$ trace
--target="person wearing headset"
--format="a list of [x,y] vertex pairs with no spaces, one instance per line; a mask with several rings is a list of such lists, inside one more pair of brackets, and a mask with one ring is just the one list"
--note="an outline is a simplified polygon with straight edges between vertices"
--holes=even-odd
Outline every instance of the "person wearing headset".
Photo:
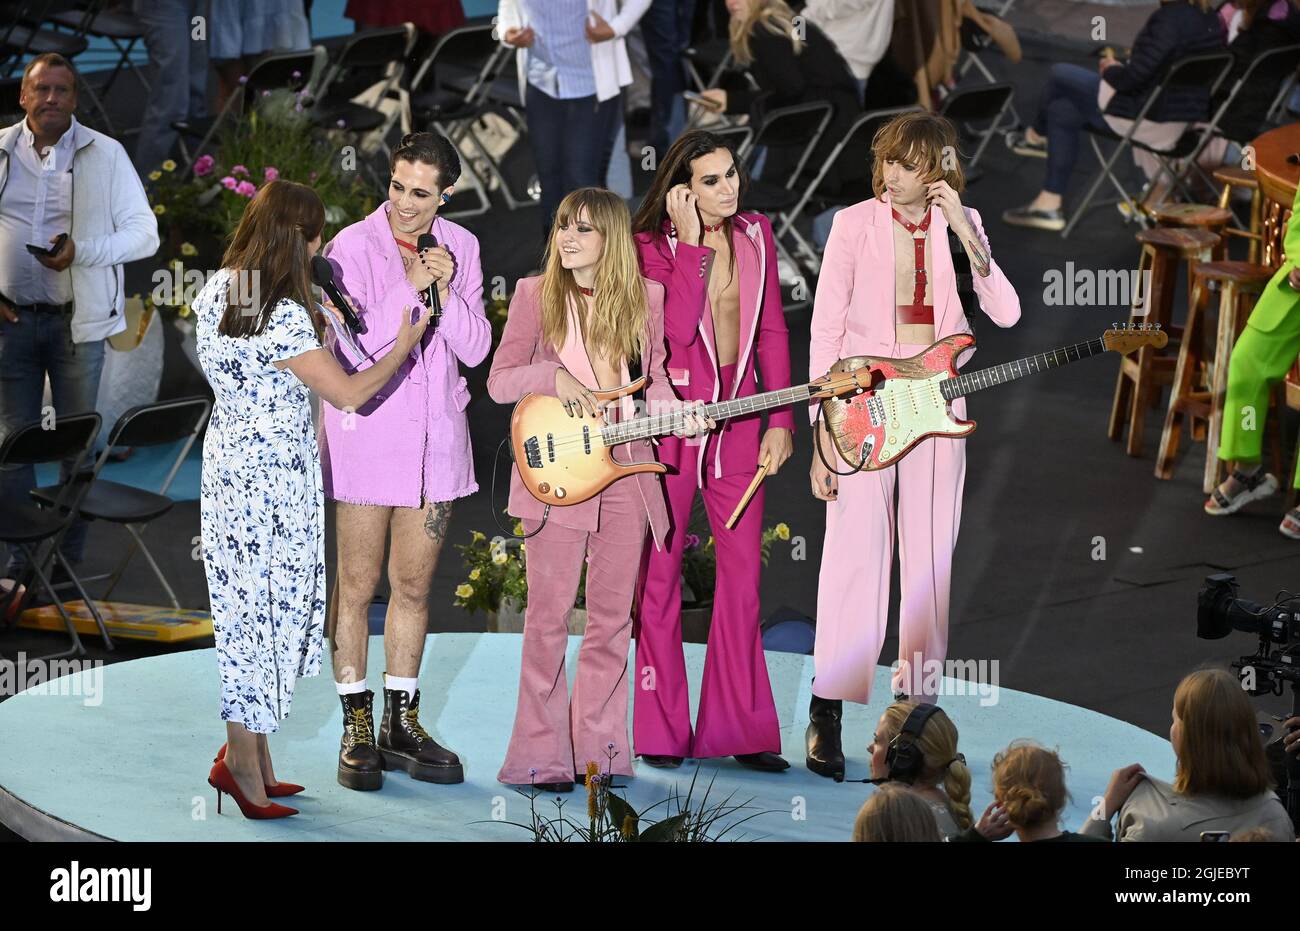
[[935,704],[900,701],[890,705],[882,714],[868,749],[871,756],[871,782],[878,784],[895,782],[907,785],[930,806],[940,834],[948,841],[997,841],[1009,836],[1013,829],[1004,810],[996,802],[989,805],[978,822],[974,821],[969,805],[971,776],[963,755],[957,751],[958,730],[946,713]]

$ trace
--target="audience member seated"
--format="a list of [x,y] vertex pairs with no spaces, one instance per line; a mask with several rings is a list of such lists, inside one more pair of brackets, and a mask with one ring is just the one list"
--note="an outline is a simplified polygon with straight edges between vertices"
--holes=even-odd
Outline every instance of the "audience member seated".
[[844,59],[859,86],[859,102],[862,102],[870,76],[889,50],[895,15],[895,0],[808,0],[801,14],[822,30]]
[[[1067,224],[1062,202],[1079,155],[1085,125],[1126,135],[1144,102],[1175,61],[1190,56],[1224,50],[1224,34],[1208,0],[1164,0],[1136,36],[1127,65],[1108,55],[1102,55],[1096,72],[1078,65],[1059,63],[1052,66],[1046,93],[1031,127],[1008,138],[1015,153],[1048,160],[1044,187],[1028,205],[1003,211],[1003,222],[1022,227],[1059,231]],[[1208,87],[1179,87],[1163,92],[1133,137],[1157,149],[1172,148],[1190,123],[1209,119]],[[1151,177],[1158,163],[1148,154],[1134,148],[1134,158]]]
[[[995,803],[990,805],[976,825],[970,809],[971,777],[964,758],[958,751],[958,729],[942,709],[936,707],[920,725],[919,736],[904,734],[904,725],[921,703],[913,701],[899,701],[890,705],[880,717],[870,748],[872,778],[901,783],[911,787],[929,807],[939,832],[948,840],[998,840],[1008,836],[1012,829],[1005,813]],[[908,756],[919,750],[919,761],[908,767]]]
[[[1274,783],[1260,738],[1253,704],[1235,676],[1224,669],[1203,669],[1184,677],[1175,692],[1170,739],[1178,761],[1173,785],[1148,776],[1139,763],[1114,771],[1098,811],[1094,811],[1080,830],[1085,834],[1122,841],[1200,841],[1203,831],[1242,832],[1257,828],[1268,830],[1277,841],[1291,841],[1296,830],[1274,791]],[[1112,834],[1111,819],[1119,813],[1118,827]]]
[[1070,797],[1065,784],[1065,767],[1058,754],[1028,741],[1016,741],[994,757],[993,780],[994,796],[1021,842],[1052,842],[1101,841],[1101,838],[1061,830],[1059,825],[1061,814]]
[[930,805],[917,794],[901,784],[887,783],[877,788],[862,806],[855,821],[852,840],[856,842],[938,842],[943,841]]

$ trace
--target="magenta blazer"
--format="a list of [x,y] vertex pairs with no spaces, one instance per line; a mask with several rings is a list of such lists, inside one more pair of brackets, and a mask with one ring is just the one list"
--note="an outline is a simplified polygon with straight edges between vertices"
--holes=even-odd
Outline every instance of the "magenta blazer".
[[[556,349],[542,339],[540,276],[520,279],[512,298],[502,339],[495,352],[487,384],[489,395],[500,404],[513,404],[529,393],[556,397],[555,381],[557,371],[564,366]],[[649,315],[647,339],[648,358],[642,360],[642,372],[650,379],[644,393],[651,410],[677,402],[664,369],[664,290],[657,282],[646,280]],[[661,477],[657,474],[643,473],[621,481],[636,481],[643,498],[657,548],[669,528]],[[598,530],[600,496],[578,504],[551,508],[548,520],[562,526],[589,531]],[[541,520],[544,506],[525,489],[517,470],[513,468],[507,513],[520,519]],[[619,445],[614,451],[616,460],[626,463],[655,461],[652,441],[642,440]]]
[[[835,214],[816,289],[811,325],[809,379],[823,376],[839,358],[861,355],[894,356],[896,347],[895,316],[894,244],[892,211],[887,192],[884,198],[870,198]],[[970,333],[956,287],[956,277],[948,244],[948,225],[941,208],[932,207],[930,228],[932,291],[935,308],[935,335],[937,340],[956,333]],[[1010,327],[1020,319],[1021,309],[1017,293],[993,258],[978,212],[968,206],[962,208],[989,256],[992,268],[988,278],[973,273],[974,285],[982,311],[1000,327]],[[810,421],[816,422],[818,405],[810,405]],[[964,354],[963,365],[973,355],[973,349]]]
[[[455,258],[455,271],[437,331],[426,332],[422,351],[407,359],[387,385],[351,416],[323,402],[320,444],[324,492],[330,499],[363,505],[418,507],[425,501],[447,501],[476,492],[466,408],[471,399],[458,365],[478,365],[490,350],[491,328],[484,311],[478,241],[467,229],[438,216],[430,230]],[[387,201],[366,218],[341,230],[324,251],[335,271],[335,279],[368,330],[356,338],[360,348],[376,360],[390,350],[404,308],[426,310],[422,297],[408,282],[387,217]],[[348,372],[371,366],[371,359],[355,360],[340,346],[334,352]]]
[[[714,249],[680,242],[669,224],[660,234],[640,233],[635,236],[644,275],[663,284],[666,291],[664,322],[668,351],[667,372],[674,389],[683,400],[702,400],[709,403],[760,393],[758,373],[761,369],[763,391],[790,387],[791,363],[773,236],[769,219],[758,213],[739,213],[734,217],[732,246],[739,280],[740,346],[733,389],[728,398],[720,397],[718,359],[712,317],[708,310],[709,266],[713,259]],[[720,478],[724,471],[724,443],[731,434],[735,455],[726,455],[727,472],[754,471],[762,415],[753,414],[728,421],[715,444],[714,475]],[[769,412],[768,426],[794,430],[794,415],[789,406]],[[698,443],[697,482],[702,484],[706,444]]]

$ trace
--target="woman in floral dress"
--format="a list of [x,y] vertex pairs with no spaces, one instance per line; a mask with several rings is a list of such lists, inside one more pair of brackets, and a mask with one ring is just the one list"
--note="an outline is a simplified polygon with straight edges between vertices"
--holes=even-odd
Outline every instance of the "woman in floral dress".
[[217,399],[204,444],[201,495],[202,542],[221,680],[221,714],[228,738],[210,773],[209,784],[234,797],[247,818],[274,818],[296,813],[295,809],[269,802],[268,797],[292,795],[303,788],[275,780],[266,737],[289,712],[296,679],[320,671],[325,610],[324,517],[319,455],[309,400],[311,390],[339,409],[359,408],[390,380],[423,334],[428,318],[402,323],[392,349],[369,367],[349,376],[320,344],[325,321],[312,298],[309,264],[320,245],[325,206],[311,188],[279,179],[264,186],[247,206],[221,265],[195,300],[199,360]]

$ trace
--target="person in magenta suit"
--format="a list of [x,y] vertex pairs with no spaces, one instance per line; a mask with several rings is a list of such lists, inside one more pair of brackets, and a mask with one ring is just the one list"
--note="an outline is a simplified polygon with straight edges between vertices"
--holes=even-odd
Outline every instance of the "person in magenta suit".
[[[843,778],[844,759],[839,740],[842,699],[867,703],[886,630],[895,525],[898,529],[901,580],[899,664],[893,675],[893,693],[932,702],[930,670],[946,658],[951,571],[960,518],[965,465],[963,438],[926,439],[894,467],[839,476],[831,472],[849,470],[817,425],[810,477],[814,497],[827,502],[827,519],[817,603],[814,683],[807,739],[807,766],[822,775]],[[840,358],[861,355],[909,358],[941,338],[970,331],[958,290],[949,238],[950,227],[967,255],[980,308],[1000,327],[1012,326],[1021,316],[1017,293],[992,258],[978,213],[959,202],[964,185],[953,126],[946,119],[919,112],[900,115],[879,130],[873,142],[873,197],[843,210],[834,219],[816,291],[810,338],[810,375],[821,376]],[[957,419],[966,417],[963,398],[950,405]]]
[[[732,530],[724,526],[763,460],[770,460],[769,474],[775,474],[792,453],[793,413],[789,408],[773,410],[764,431],[760,412],[733,418],[701,439],[664,438],[658,457],[671,468],[664,480],[672,525],[666,547],[648,552],[639,602],[634,713],[635,746],[645,763],[675,767],[686,757],[708,758],[734,755],[742,764],[768,771],[784,771],[779,726],[762,649],[759,592],[763,497],[761,485]],[[745,179],[727,142],[697,129],[680,136],[665,155],[632,225],[644,275],[664,284],[669,378],[681,399],[713,403],[758,394],[760,372],[764,390],[789,388],[791,367],[771,225],[762,214],[738,212]],[[717,551],[717,581],[696,726],[692,729],[681,636],[681,567],[690,514],[697,492],[703,496]]]
[[[529,494],[516,468],[512,473],[508,512],[521,520],[527,536],[527,600],[517,710],[509,747],[497,780],[507,784],[531,784],[544,791],[570,791],[592,762],[606,775],[634,775],[627,731],[627,656],[632,624],[632,602],[648,526],[658,546],[669,528],[659,475],[642,473],[619,480],[594,497],[574,505],[548,508]],[[664,372],[663,286],[640,276],[626,203],[614,193],[598,188],[579,188],[560,201],[541,276],[519,280],[488,378],[488,392],[497,403],[513,404],[529,393],[557,397],[569,407],[615,423],[636,415],[631,397],[605,407],[592,393],[630,383],[630,368],[638,365],[649,380],[644,394],[655,415],[681,409]],[[586,602],[588,615],[571,699],[565,672],[569,613],[573,608],[584,563],[587,567]],[[651,439],[622,443],[611,452],[622,463],[655,461]],[[705,428],[708,422],[688,412],[682,434]]]

